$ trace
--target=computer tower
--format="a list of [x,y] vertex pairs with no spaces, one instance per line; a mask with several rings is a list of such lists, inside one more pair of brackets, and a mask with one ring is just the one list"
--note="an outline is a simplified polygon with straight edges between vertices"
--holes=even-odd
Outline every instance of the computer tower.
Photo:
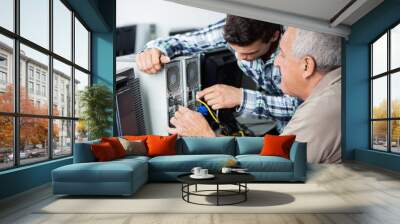
[[135,76],[140,79],[140,89],[142,94],[145,125],[147,134],[168,135],[167,129],[170,125],[170,118],[172,118],[177,110],[179,105],[184,106],[184,97],[182,73],[182,64],[180,60],[173,60],[169,63],[164,65],[164,68],[156,74],[148,74],[139,70],[137,67],[136,63],[134,63]]
[[198,104],[196,100],[196,93],[201,90],[201,80],[200,59],[200,55],[195,55],[191,56],[187,56],[178,58],[181,62],[182,72],[183,86],[184,102],[184,106],[190,108],[188,109],[196,110]]
[[[255,90],[259,90],[257,84],[240,69],[237,63],[237,59],[232,51],[226,48],[221,48],[201,52],[201,85],[202,89],[218,84],[223,84],[240,88]],[[264,118],[260,119],[256,117],[245,114],[238,115],[235,108],[229,108],[225,109],[220,109],[218,115],[219,121],[226,127],[233,132],[241,129],[241,124],[247,127],[247,130],[252,133],[246,133],[249,134],[260,135],[266,132],[275,126],[275,122],[273,120]],[[214,130],[219,128],[208,115],[207,119]]]
[[201,52],[201,71],[202,75],[201,84],[203,89],[207,88],[216,84],[223,84],[236,87],[241,87],[242,81],[244,76],[242,71],[237,64],[237,60],[235,56],[229,49],[225,48],[220,48],[216,49]]
[[[217,84],[223,84],[236,87],[241,87],[243,75],[243,73],[237,64],[237,60],[235,56],[229,49],[225,48],[220,48],[202,52],[201,57],[201,85],[203,89],[210,87]],[[234,116],[235,110],[234,108],[229,108],[227,109],[222,109],[218,110],[218,118],[221,123],[226,127],[231,127],[229,128],[235,131],[238,130],[237,123]],[[220,128],[209,115],[207,119],[212,128],[212,129],[216,130]]]
[[118,71],[116,75],[116,119],[118,135],[120,136],[125,135],[142,135],[146,134],[141,94],[139,80],[138,78],[134,78],[134,72],[132,68]]

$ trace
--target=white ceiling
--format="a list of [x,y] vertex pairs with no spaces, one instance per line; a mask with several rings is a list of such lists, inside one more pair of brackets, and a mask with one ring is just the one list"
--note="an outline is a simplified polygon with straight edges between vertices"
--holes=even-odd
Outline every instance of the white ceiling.
[[246,4],[267,9],[272,9],[299,15],[306,16],[319,19],[323,19],[328,21],[348,3],[351,1],[349,0],[254,0],[250,1],[236,0],[227,0],[230,2],[242,3],[246,2]]
[[350,34],[350,26],[382,2],[384,0],[166,0],[182,4],[224,13],[237,15],[260,20],[288,25],[315,31],[328,33],[341,36],[346,37]]

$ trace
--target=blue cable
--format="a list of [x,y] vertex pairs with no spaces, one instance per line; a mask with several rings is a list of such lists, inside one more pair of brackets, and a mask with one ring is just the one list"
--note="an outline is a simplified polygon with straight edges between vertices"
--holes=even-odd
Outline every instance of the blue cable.
[[197,112],[201,113],[203,116],[207,116],[209,114],[208,110],[204,105],[200,105],[197,109]]

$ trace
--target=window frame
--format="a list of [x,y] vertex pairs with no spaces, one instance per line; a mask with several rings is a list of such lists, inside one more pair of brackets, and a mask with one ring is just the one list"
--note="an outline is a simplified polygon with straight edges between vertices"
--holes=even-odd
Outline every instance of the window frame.
[[6,72],[4,71],[0,68],[0,85],[2,85],[6,86],[8,77]]
[[[400,117],[392,117],[392,105],[391,93],[392,87],[391,83],[392,75],[394,75],[400,71],[400,67],[391,69],[391,50],[392,52],[391,43],[391,33],[392,29],[400,25],[400,19],[386,29],[368,44],[369,50],[369,113],[369,150],[384,152],[394,154],[400,154],[400,152],[396,152],[392,151],[392,121],[400,121]],[[387,102],[386,109],[387,111],[386,118],[373,118],[373,81],[377,79],[382,77],[386,77],[387,95]],[[378,40],[385,35],[387,33],[387,64],[386,71],[382,73],[374,75],[373,72],[373,44]],[[387,121],[386,128],[386,136],[387,134],[386,143],[386,151],[381,150],[374,148],[373,123],[377,121]]]
[[29,80],[28,83],[28,93],[30,94],[34,94],[34,82]]
[[0,58],[3,58],[2,62],[3,61],[5,61],[5,65],[0,64],[0,68],[5,69],[7,69],[8,65],[7,67],[8,63],[8,59],[7,55],[5,55],[1,53],[0,54]]
[[[0,88],[6,88],[7,81],[8,77],[7,71],[8,67],[8,59],[7,55],[0,53],[0,58],[4,59],[1,61],[0,68]],[[4,65],[2,65],[2,64],[4,60]],[[2,77],[4,74],[4,80]]]
[[[14,99],[13,112],[4,112],[0,111],[0,115],[5,117],[10,116],[13,118],[13,149],[14,157],[13,166],[10,167],[0,168],[0,172],[21,167],[45,162],[50,160],[63,158],[73,156],[75,139],[75,126],[80,117],[75,117],[75,108],[72,107],[70,116],[53,115],[53,59],[72,67],[71,68],[71,79],[72,105],[74,105],[76,96],[74,85],[75,79],[75,69],[87,74],[89,78],[88,86],[92,86],[91,51],[92,47],[91,43],[92,31],[78,14],[72,8],[65,0],[59,0],[67,9],[71,11],[71,16],[70,20],[71,24],[71,59],[67,59],[53,51],[53,31],[54,33],[53,25],[54,21],[53,12],[53,0],[48,0],[49,6],[49,45],[48,49],[27,39],[20,35],[20,0],[14,0],[13,3],[14,16],[13,21],[14,30],[12,31],[0,26],[0,35],[13,39],[13,63],[11,69],[14,81]],[[22,44],[48,56],[49,60],[48,67],[48,81],[45,88],[48,93],[44,93],[48,96],[48,113],[45,115],[20,113],[20,107],[20,63],[20,45]],[[47,119],[48,125],[47,147],[48,153],[47,157],[40,161],[31,163],[21,164],[20,157],[20,119],[25,117],[30,118],[43,118]],[[60,156],[54,156],[53,138],[53,121],[62,120],[71,121],[71,154]],[[88,62],[89,60],[88,70],[75,63],[75,18],[81,23],[88,32]],[[33,70],[33,79],[30,78],[29,69],[31,65],[27,64],[26,82],[31,80],[35,83],[42,83],[41,76],[42,72],[39,73],[39,80],[36,81],[36,69]]]

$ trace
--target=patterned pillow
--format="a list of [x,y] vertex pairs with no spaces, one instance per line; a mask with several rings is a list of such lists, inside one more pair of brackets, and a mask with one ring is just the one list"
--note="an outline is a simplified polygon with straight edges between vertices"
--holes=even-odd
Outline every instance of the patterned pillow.
[[126,156],[131,155],[146,156],[147,154],[147,150],[144,141],[138,140],[128,140],[124,138],[118,137],[119,140],[126,152]]

